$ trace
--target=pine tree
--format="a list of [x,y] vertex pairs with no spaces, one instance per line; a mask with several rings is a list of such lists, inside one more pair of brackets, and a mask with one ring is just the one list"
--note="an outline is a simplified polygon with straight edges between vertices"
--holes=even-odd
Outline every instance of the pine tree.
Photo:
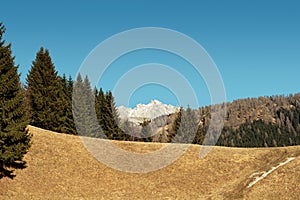
[[109,139],[116,139],[116,135],[117,137],[115,130],[115,122],[113,118],[113,113],[111,107],[111,100],[109,94],[109,92],[106,92],[104,101],[102,105],[104,106],[103,109],[103,114],[102,112],[104,119],[104,130]]
[[78,134],[83,134],[85,130],[84,123],[85,123],[84,120],[85,112],[84,114],[83,95],[83,82],[82,78],[80,74],[78,74],[77,78],[74,84],[73,90],[72,105],[73,114],[74,120]]
[[169,131],[168,139],[169,141],[173,141],[173,139],[174,139],[176,135],[178,130],[179,130],[180,126],[182,113],[183,112],[183,108],[182,106],[177,114],[176,112],[176,117],[172,124],[171,123],[171,127]]
[[199,145],[203,144],[204,138],[205,138],[204,129],[203,127],[199,125],[198,128],[198,129],[196,133],[195,137],[193,141],[193,144],[201,144]]
[[119,115],[117,109],[115,105],[114,98],[111,91],[107,91],[105,97],[105,101],[106,113],[105,111],[107,127],[108,128],[107,131],[106,129],[108,136],[109,134],[111,139],[122,140],[123,134],[124,134],[122,130],[119,127],[120,120],[119,119]]
[[107,137],[109,139],[121,140],[125,140],[129,139],[129,136],[123,132],[121,128],[119,126],[120,122],[119,115],[117,109],[115,105],[114,98],[111,91],[107,91],[104,95],[104,93],[101,87],[99,91],[99,93],[97,89],[94,90],[95,96],[95,108],[98,120],[99,125],[100,125],[103,132]]
[[83,90],[85,106],[87,114],[86,118],[85,119],[88,132],[89,132],[88,135],[92,137],[100,137],[100,126],[99,126],[96,114],[95,107],[95,96],[92,91],[90,82],[88,76],[86,76],[83,83],[84,92]]
[[140,140],[146,142],[151,142],[152,140],[151,133],[151,129],[149,125],[151,122],[151,120],[144,119],[142,123],[140,123],[141,127],[142,127],[140,136]]
[[22,160],[24,155],[28,150],[30,146],[30,139],[31,137],[25,129],[28,124],[28,120],[26,114],[26,110],[24,100],[24,94],[21,88],[18,71],[17,73],[18,66],[15,66],[14,62],[14,58],[11,51],[11,44],[5,45],[5,42],[2,38],[5,31],[5,27],[0,22],[0,178],[6,176],[13,177],[12,173],[13,172],[7,169],[9,167],[16,168],[24,166],[25,162]]
[[95,97],[93,94],[89,80],[87,76],[85,78],[82,82],[82,78],[80,74],[79,74],[76,81],[74,85],[73,94],[73,102],[72,100],[73,108],[73,114],[76,127],[78,134],[85,136],[94,137],[101,137],[101,131],[97,118],[95,104]]
[[105,99],[104,94],[102,89],[101,87],[99,91],[98,91],[96,87],[94,88],[95,102],[95,109],[98,122],[99,126],[100,124],[101,129],[103,129],[103,118],[102,111],[104,100]]
[[184,108],[181,112],[181,115],[180,126],[174,139],[175,142],[184,143],[192,143],[197,132],[198,128],[198,121],[196,116],[193,110],[188,106],[188,107],[185,111]]
[[118,131],[120,131],[118,127],[120,126],[120,118],[115,102],[114,96],[113,96],[111,91],[109,91],[107,97],[107,102],[109,105],[107,106],[109,106],[112,113],[112,117],[114,121],[114,126],[115,126],[114,128]]
[[73,87],[74,83],[74,82],[71,76],[70,75],[67,81],[67,93],[70,99],[72,100]]
[[40,48],[39,52],[37,53],[35,61],[33,61],[31,69],[27,77],[27,82],[29,90],[31,102],[31,124],[38,127],[54,131],[58,131],[60,123],[57,112],[58,110],[62,109],[60,105],[62,103],[57,101],[59,94],[59,82],[57,73],[52,62],[51,58],[47,49]]
[[35,60],[29,73],[27,77],[28,90],[31,109],[30,107],[31,119],[31,124],[38,127],[59,132],[76,134],[74,122],[72,114],[71,97],[71,91],[72,83],[66,79],[65,74],[63,77],[59,77],[53,63],[48,50],[41,48],[37,54]]
[[[60,83],[59,85],[60,93],[59,91],[60,96],[58,98],[59,101],[61,106],[65,106],[56,112],[60,112],[59,121],[61,121],[61,126],[60,124],[59,130],[64,133],[75,134],[76,134],[76,130],[74,121],[73,117],[72,108],[72,95],[71,88],[73,88],[73,83],[71,78],[70,80],[70,77],[68,82],[65,75],[64,74],[62,78],[58,78],[60,79]],[[70,82],[71,79],[71,84]]]

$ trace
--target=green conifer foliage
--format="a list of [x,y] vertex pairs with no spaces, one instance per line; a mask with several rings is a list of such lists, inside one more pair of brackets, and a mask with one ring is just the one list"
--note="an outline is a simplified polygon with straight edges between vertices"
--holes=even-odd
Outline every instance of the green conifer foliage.
[[179,111],[176,115],[176,117],[171,126],[169,133],[169,141],[173,141],[173,139],[174,139],[176,135],[178,130],[179,130],[180,126],[181,120],[183,109],[183,107],[181,107]]
[[76,81],[74,85],[73,92],[72,105],[73,103],[73,114],[76,127],[78,134],[83,135],[81,136],[97,137],[101,137],[101,131],[97,118],[95,108],[95,97],[92,91],[90,83],[88,78],[87,75],[83,81],[82,78],[80,74],[79,74]]
[[35,126],[49,130],[57,131],[59,124],[57,113],[56,113],[59,108],[58,106],[60,102],[56,102],[59,94],[59,82],[57,73],[52,62],[51,58],[47,49],[41,48],[37,54],[35,61],[32,62],[32,67],[27,77],[27,82],[30,95],[31,103],[31,124]]
[[65,75],[62,76],[64,77],[60,78],[60,82],[61,81],[59,85],[60,92],[59,101],[62,107],[61,106],[61,110],[56,111],[60,113],[60,114],[59,118],[62,123],[60,124],[60,128],[61,132],[65,133],[76,134],[76,130],[74,121],[73,117],[72,108],[72,92],[70,91],[73,86],[72,79],[67,80]]
[[110,139],[113,139],[122,140],[123,134],[122,130],[120,129],[118,125],[119,121],[119,116],[115,105],[114,98],[111,91],[107,91],[105,97],[105,105],[104,103],[105,109],[105,114],[107,121],[106,120],[107,125],[107,129],[106,132]]
[[67,81],[65,75],[63,78],[59,77],[53,63],[48,50],[44,50],[44,48],[40,48],[38,52],[27,77],[28,90],[31,108],[31,124],[35,126],[49,130],[66,133],[70,133],[74,134],[76,133],[74,124],[72,116],[71,105],[71,95],[68,87],[72,87],[68,81]]
[[11,51],[11,44],[6,45],[2,37],[5,30],[4,26],[0,22],[0,178],[4,176],[12,177],[12,171],[7,170],[7,167],[17,168],[18,167],[24,166],[25,162],[22,160],[24,155],[28,150],[30,146],[30,136],[25,129],[28,124],[28,118],[26,115],[26,110],[24,100],[24,91],[21,90],[21,86],[19,78],[19,75],[17,71],[18,67],[14,63],[14,58]]
[[101,87],[98,93],[97,90],[95,94],[96,98],[96,103],[95,101],[96,106],[96,110],[98,121],[104,134],[106,135],[108,139],[123,140],[128,140],[129,136],[123,132],[121,128],[119,127],[120,125],[120,121],[118,112],[115,103],[114,98],[111,91],[107,91],[104,95],[104,93]]
[[178,128],[176,136],[174,138],[174,142],[183,143],[191,143],[193,142],[198,130],[198,120],[196,116],[194,111],[189,107],[186,110],[182,109],[181,108],[180,117],[180,127]]

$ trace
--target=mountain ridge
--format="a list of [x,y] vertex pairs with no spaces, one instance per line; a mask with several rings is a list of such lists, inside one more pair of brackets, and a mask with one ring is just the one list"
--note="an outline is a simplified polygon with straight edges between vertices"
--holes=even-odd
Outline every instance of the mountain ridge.
[[117,107],[117,108],[121,122],[123,122],[127,120],[136,124],[143,122],[143,120],[151,120],[161,116],[172,114],[178,112],[180,108],[172,105],[170,104],[165,104],[155,99],[151,101],[147,104],[137,104],[136,107],[132,108],[124,107],[126,106],[121,106]]

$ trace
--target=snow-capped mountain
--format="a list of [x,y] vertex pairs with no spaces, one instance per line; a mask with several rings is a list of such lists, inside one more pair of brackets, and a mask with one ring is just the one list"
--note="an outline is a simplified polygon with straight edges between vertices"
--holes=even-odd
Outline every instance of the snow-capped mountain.
[[149,104],[145,105],[146,104],[139,104],[134,108],[128,108],[124,106],[120,106],[117,108],[118,110],[121,121],[124,121],[128,119],[129,121],[134,123],[137,124],[143,122],[144,119],[153,119],[160,116],[167,115],[177,112],[181,108],[176,107],[172,105],[167,105],[157,100],[152,100]]

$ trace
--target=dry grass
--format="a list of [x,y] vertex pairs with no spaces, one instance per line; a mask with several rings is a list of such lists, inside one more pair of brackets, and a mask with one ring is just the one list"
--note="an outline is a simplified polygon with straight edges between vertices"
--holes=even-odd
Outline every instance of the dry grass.
[[[16,177],[12,180],[6,178],[0,179],[0,199],[129,199],[296,199],[300,197],[300,151],[300,147],[253,149],[215,147],[207,157],[199,159],[200,146],[191,146],[184,155],[172,164],[160,170],[144,174],[135,174],[118,171],[110,168],[96,160],[84,147],[79,137],[61,134],[30,127],[33,137],[33,146],[25,157],[28,164],[26,169],[16,171]],[[249,177],[252,173],[266,170],[291,156],[296,156],[297,158],[274,172],[251,188],[246,189],[247,184],[252,181]],[[149,152],[165,146],[165,144],[120,142],[113,142],[124,149],[135,152]]]

